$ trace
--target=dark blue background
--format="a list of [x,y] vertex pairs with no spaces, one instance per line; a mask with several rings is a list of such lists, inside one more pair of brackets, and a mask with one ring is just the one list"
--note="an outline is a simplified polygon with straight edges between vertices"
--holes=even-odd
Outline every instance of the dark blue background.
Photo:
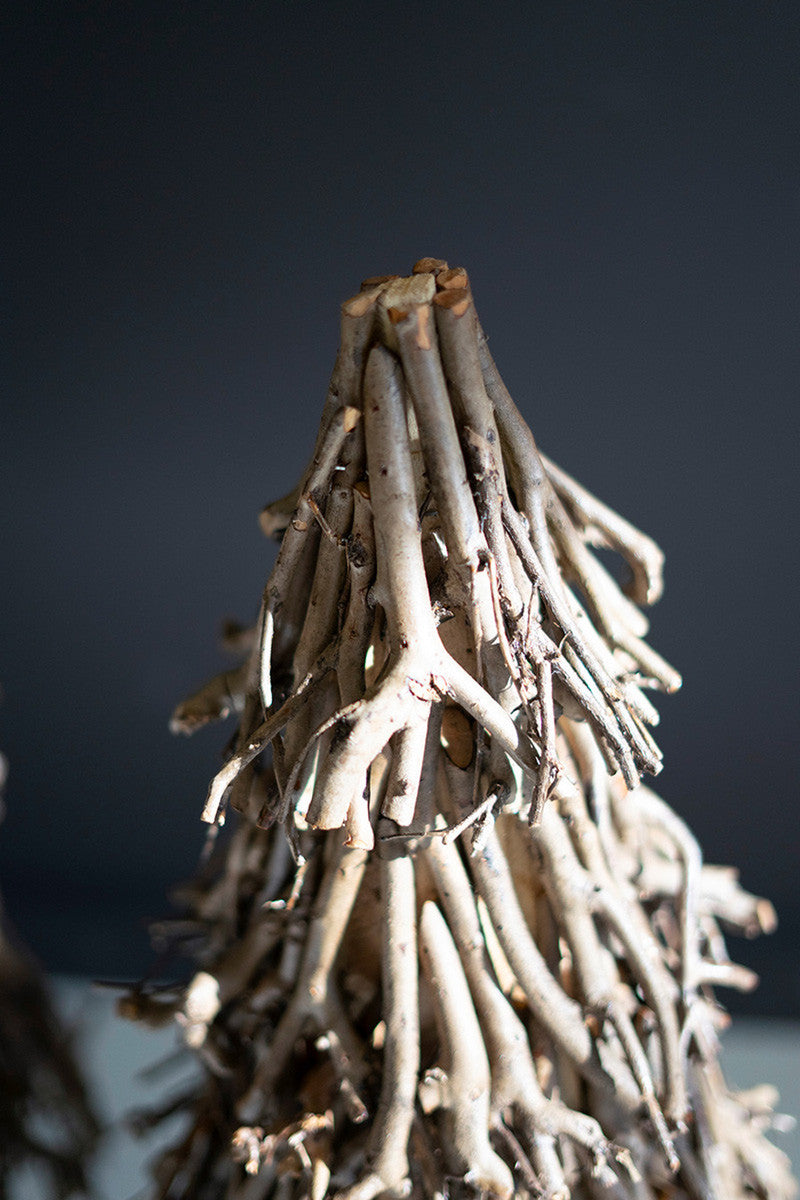
[[685,691],[661,704],[667,767],[657,787],[693,824],[711,860],[740,863],[745,884],[774,898],[783,920],[778,935],[733,951],[764,974],[752,1011],[800,1012],[797,798],[798,658],[797,454],[800,9],[796,2],[747,3],[167,4],[28,5],[7,20],[4,119],[7,276],[2,448],[3,501],[0,743],[11,760],[7,818],[0,837],[0,876],[11,916],[51,969],[135,976],[149,961],[142,917],[163,912],[168,886],[190,872],[202,840],[199,810],[226,733],[218,728],[190,742],[172,740],[165,725],[173,703],[226,661],[213,645],[222,616],[252,617],[274,553],[257,530],[257,510],[294,483],[313,438],[337,341],[337,307],[366,274],[401,271],[428,253],[467,266],[498,363],[543,449],[660,541],[667,553],[667,594],[654,613],[653,643],[685,673]]

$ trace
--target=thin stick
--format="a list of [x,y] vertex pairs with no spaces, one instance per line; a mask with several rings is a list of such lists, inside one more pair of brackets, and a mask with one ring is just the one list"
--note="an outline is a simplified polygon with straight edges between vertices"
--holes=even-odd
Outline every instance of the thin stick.
[[454,1170],[461,1176],[467,1176],[474,1185],[502,1198],[510,1198],[514,1190],[513,1179],[507,1166],[492,1149],[488,1141],[490,1089],[489,1068],[481,1032],[455,946],[440,911],[430,900],[422,906],[420,925],[420,949],[423,967],[431,988],[447,1075],[445,1108],[451,1132],[449,1141]]
[[381,894],[383,921],[383,1012],[386,1025],[381,1094],[371,1133],[365,1173],[359,1181],[339,1195],[338,1200],[370,1200],[381,1192],[402,1191],[409,1174],[408,1145],[414,1114],[419,1065],[419,1021],[417,977],[416,901],[413,860],[406,855],[381,860]]
[[366,862],[366,851],[338,846],[328,867],[314,905],[314,912],[306,936],[300,974],[290,1003],[270,1043],[269,1049],[256,1069],[250,1086],[237,1105],[238,1119],[245,1124],[255,1122],[273,1103],[272,1088],[290,1059],[297,1039],[307,1021],[313,1021],[321,1031],[334,1036],[344,1046],[353,1080],[358,1081],[364,1074],[358,1041],[351,1030],[332,978],[333,967],[362,880]]

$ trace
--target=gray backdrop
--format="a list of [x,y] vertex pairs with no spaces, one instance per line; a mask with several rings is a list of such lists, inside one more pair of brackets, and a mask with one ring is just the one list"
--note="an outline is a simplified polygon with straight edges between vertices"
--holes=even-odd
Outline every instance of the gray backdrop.
[[800,7],[793,1],[765,3],[283,4],[30,5],[4,36],[9,92],[4,110],[8,303],[2,414],[1,744],[11,761],[7,819],[0,835],[0,876],[11,916],[51,969],[133,978],[149,964],[143,918],[164,913],[168,885],[190,873],[203,837],[198,812],[227,733],[219,727],[189,742],[172,740],[165,725],[174,702],[226,662],[214,643],[222,616],[252,617],[275,551],[257,531],[258,508],[294,483],[313,438],[337,341],[337,306],[367,274],[404,270],[429,253],[467,267],[498,364],[545,451],[655,537],[667,551],[667,594],[653,614],[653,643],[685,673],[684,692],[662,702],[663,795],[691,820],[711,860],[740,863],[745,883],[776,901],[783,923],[777,936],[733,949],[764,976],[751,1011],[799,1012],[797,865],[797,429]]

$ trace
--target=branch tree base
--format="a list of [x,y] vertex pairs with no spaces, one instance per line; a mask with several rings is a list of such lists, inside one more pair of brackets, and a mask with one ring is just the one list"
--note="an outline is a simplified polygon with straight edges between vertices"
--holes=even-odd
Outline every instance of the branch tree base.
[[[727,1022],[713,989],[753,987],[754,975],[729,960],[723,933],[753,935],[774,925],[772,907],[741,889],[734,871],[706,865],[688,828],[640,779],[661,769],[650,690],[675,691],[681,678],[648,644],[643,608],[660,596],[662,556],[656,545],[539,452],[488,351],[465,272],[427,258],[407,277],[375,277],[342,306],[340,347],[312,459],[296,491],[264,509],[261,526],[281,544],[255,627],[226,631],[244,662],[216,678],[177,708],[172,728],[187,733],[235,711],[239,722],[202,814],[216,834],[231,808],[241,815],[232,834],[220,837],[195,881],[181,892],[183,916],[155,930],[161,946],[182,949],[197,965],[188,986],[135,989],[120,1003],[125,1014],[155,1023],[175,1018],[203,1065],[204,1083],[169,1107],[189,1114],[183,1138],[154,1168],[159,1200],[377,1200],[381,1198],[532,1200],[783,1200],[795,1194],[787,1160],[766,1138],[776,1097],[770,1087],[730,1092],[718,1064],[718,1031]],[[628,568],[622,588],[594,551],[616,550]]]

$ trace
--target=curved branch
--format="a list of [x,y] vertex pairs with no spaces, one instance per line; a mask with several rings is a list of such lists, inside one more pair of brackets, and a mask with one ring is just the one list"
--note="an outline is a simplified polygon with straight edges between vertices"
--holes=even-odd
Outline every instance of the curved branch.
[[432,901],[426,901],[422,908],[420,924],[420,949],[423,967],[432,991],[440,1041],[446,1065],[445,1108],[451,1130],[450,1144],[454,1170],[475,1186],[500,1197],[510,1198],[514,1190],[513,1179],[507,1166],[492,1150],[488,1140],[490,1091],[489,1068],[480,1028],[455,946],[440,911]]

